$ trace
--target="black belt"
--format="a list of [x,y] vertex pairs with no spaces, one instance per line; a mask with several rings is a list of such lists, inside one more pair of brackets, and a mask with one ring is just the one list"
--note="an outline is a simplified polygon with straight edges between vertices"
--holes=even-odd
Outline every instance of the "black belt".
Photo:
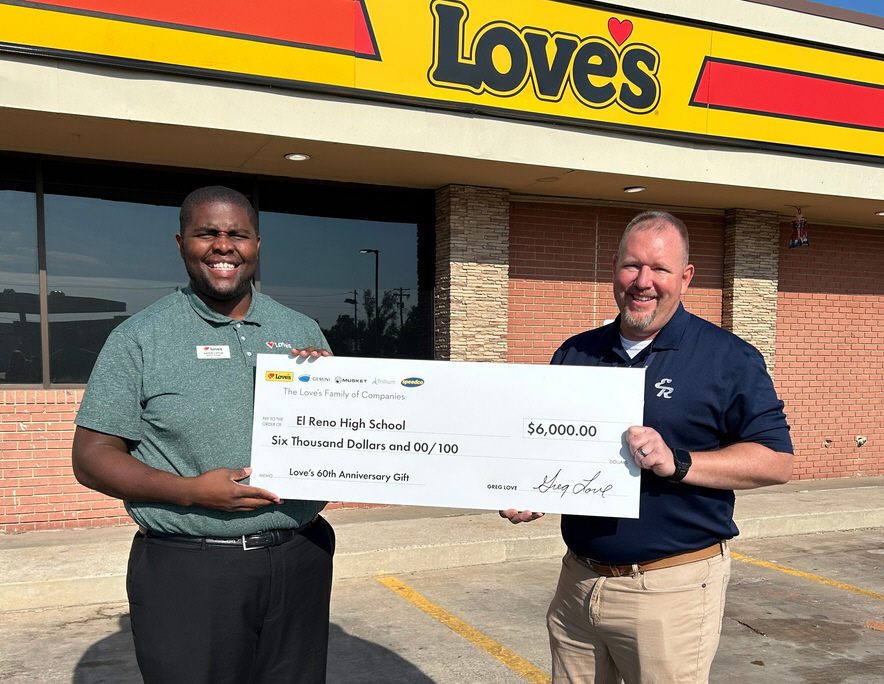
[[292,540],[299,534],[316,522],[318,516],[299,528],[291,529],[277,529],[236,537],[223,537],[219,538],[205,537],[177,534],[171,534],[147,530],[144,536],[172,542],[196,546],[209,547],[237,548],[244,550],[250,550],[277,546]]

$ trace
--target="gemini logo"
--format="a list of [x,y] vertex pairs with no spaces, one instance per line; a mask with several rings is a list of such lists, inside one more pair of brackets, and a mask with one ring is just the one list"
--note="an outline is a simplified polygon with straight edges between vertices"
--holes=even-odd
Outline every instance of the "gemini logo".
[[530,80],[539,101],[560,102],[569,84],[578,101],[590,108],[603,109],[615,104],[632,113],[646,114],[654,110],[660,101],[661,87],[657,75],[660,64],[660,54],[649,45],[636,43],[624,45],[632,34],[633,23],[612,18],[607,22],[610,38],[598,36],[585,37],[533,27],[519,27],[504,21],[494,21],[483,26],[469,39],[465,28],[470,11],[465,3],[455,0],[434,0],[431,5],[435,25],[433,63],[427,76],[434,86],[464,90],[477,94],[487,93],[500,97],[511,97],[521,92]]

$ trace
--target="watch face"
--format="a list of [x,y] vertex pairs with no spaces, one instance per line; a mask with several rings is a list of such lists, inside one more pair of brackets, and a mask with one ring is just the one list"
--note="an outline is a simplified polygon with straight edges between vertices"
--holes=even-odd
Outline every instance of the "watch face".
[[683,449],[677,448],[672,450],[673,452],[674,463],[676,468],[675,473],[669,479],[670,482],[678,483],[685,477],[692,463],[692,460],[689,452]]

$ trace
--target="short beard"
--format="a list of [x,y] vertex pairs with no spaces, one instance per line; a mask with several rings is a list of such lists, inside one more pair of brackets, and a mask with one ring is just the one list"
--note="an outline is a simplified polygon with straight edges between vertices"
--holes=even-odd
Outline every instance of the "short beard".
[[235,286],[227,290],[219,290],[212,286],[211,282],[203,277],[200,272],[189,274],[195,290],[214,301],[225,302],[242,298],[245,294],[249,292],[251,287],[251,279],[247,278],[242,281],[238,281]]
[[624,306],[624,310],[621,313],[622,319],[629,328],[636,330],[645,330],[653,323],[656,317],[657,313],[656,309],[649,314],[639,317],[633,314],[627,309]]

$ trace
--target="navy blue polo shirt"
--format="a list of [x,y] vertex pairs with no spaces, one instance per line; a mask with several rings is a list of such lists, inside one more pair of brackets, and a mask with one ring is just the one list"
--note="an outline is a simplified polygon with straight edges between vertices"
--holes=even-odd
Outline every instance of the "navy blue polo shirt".
[[[551,364],[602,366],[646,366],[644,425],[658,430],[667,445],[693,451],[712,451],[740,442],[757,442],[777,452],[793,453],[788,424],[762,356],[754,347],[733,334],[689,313],[681,306],[648,346],[632,360],[623,349],[619,334],[620,318],[611,324],[571,337],[555,352]],[[575,554],[608,564],[624,564],[651,560],[682,552],[701,549],[739,534],[733,520],[734,492],[666,481],[649,470],[641,471],[640,518],[630,519],[565,515],[562,519],[562,534],[567,545]]]

